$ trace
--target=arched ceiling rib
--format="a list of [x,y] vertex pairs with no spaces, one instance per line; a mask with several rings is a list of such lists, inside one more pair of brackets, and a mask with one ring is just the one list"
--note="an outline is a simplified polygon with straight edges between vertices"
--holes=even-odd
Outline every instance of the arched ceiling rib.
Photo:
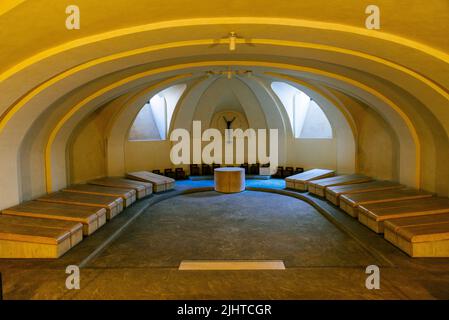
[[[28,100],[30,98],[25,97],[27,98],[22,99],[23,102],[24,100],[24,102]],[[2,119],[5,121],[6,121],[6,118]],[[16,105],[16,107],[19,107],[19,105]]]
[[[225,97],[230,94],[236,99],[246,117],[250,128],[266,128],[267,124],[265,113],[262,111],[260,103],[257,100],[253,92],[237,77],[229,79],[219,77],[209,86],[207,90],[202,96],[195,110],[194,117],[195,120],[200,120],[205,128],[209,127],[215,112],[217,112],[217,104],[221,101],[214,101],[214,98]],[[225,84],[227,88],[222,88]],[[228,92],[223,92],[224,89]],[[230,109],[233,106],[229,106]]]
[[[48,74],[48,77],[58,76],[52,80],[56,81],[76,72],[102,64],[135,56],[150,52],[173,49],[179,50],[183,48],[196,47],[207,47],[215,43],[214,39],[196,39],[187,41],[169,42],[152,46],[147,46],[128,51],[119,51],[119,53],[114,54],[104,50],[99,50],[90,53],[91,58],[83,55],[75,56],[69,56],[69,59],[64,59],[58,63],[51,61],[43,62],[47,67],[41,71],[38,76],[43,76],[56,67],[61,68],[54,71],[53,75]],[[329,53],[356,57],[386,66],[408,74],[429,86],[443,95],[447,95],[447,90],[443,89],[428,77],[423,76],[419,73],[398,63],[394,63],[394,59],[385,59],[370,53],[333,46],[314,43],[308,43],[295,40],[269,39],[251,39],[252,44],[261,45],[249,51],[255,54],[260,54],[264,50],[258,51],[265,46],[269,47],[272,46],[285,47],[291,49],[300,48],[313,50],[319,52],[331,52]],[[438,74],[443,75],[443,86],[445,83],[447,88],[447,77],[444,77],[444,69],[432,74],[433,79],[438,78]],[[62,66],[60,62],[71,63],[73,67],[67,66]],[[4,80],[8,78],[8,74],[4,73],[2,78],[0,74],[0,80]],[[213,55],[218,51],[209,49]],[[240,51],[245,49],[245,45],[241,45]],[[98,57],[98,52],[102,52],[102,55]],[[28,82],[24,82],[25,87]],[[198,48],[203,52],[205,50]],[[344,63],[344,59],[340,63]],[[34,78],[37,75],[33,74]],[[32,61],[36,63],[39,61]],[[3,85],[7,84],[6,81]],[[41,81],[45,79],[37,80]]]
[[[449,11],[448,4],[437,0],[432,5],[415,3],[413,5],[395,6],[384,0],[379,0],[377,4],[382,8],[383,12],[382,18],[390,22],[383,24],[383,32],[378,32],[365,29],[363,23],[365,5],[361,4],[356,4],[352,1],[344,1],[337,6],[333,6],[332,17],[326,17],[326,10],[322,10],[322,6],[329,6],[328,2],[320,5],[318,0],[313,5],[301,4],[289,2],[289,11],[284,6],[282,13],[276,14],[276,18],[269,17],[272,12],[268,12],[264,5],[248,8],[248,4],[240,2],[237,6],[224,1],[219,0],[206,4],[200,1],[194,4],[188,4],[196,10],[177,10],[174,6],[171,10],[167,10],[167,3],[134,1],[131,5],[127,3],[125,9],[123,2],[111,1],[99,8],[97,2],[79,0],[78,5],[82,8],[85,22],[85,27],[75,33],[68,33],[62,24],[66,3],[57,4],[53,1],[34,0],[28,1],[16,11],[11,11],[0,20],[0,24],[9,22],[13,18],[23,18],[28,15],[31,19],[37,14],[41,14],[42,19],[34,19],[34,24],[39,27],[32,33],[26,32],[27,23],[12,30],[6,35],[19,37],[20,41],[27,41],[33,44],[33,37],[52,33],[52,40],[42,39],[41,44],[28,48],[28,54],[43,46],[54,47],[58,44],[62,44],[74,39],[79,42],[89,37],[97,37],[96,41],[113,36],[177,26],[187,27],[193,24],[211,25],[217,23],[234,26],[239,23],[244,23],[256,25],[286,25],[292,27],[314,28],[325,31],[332,30],[383,39],[389,41],[400,43],[430,54],[434,56],[445,56],[444,49],[449,47],[443,38],[436,36],[448,31],[444,26],[429,24],[428,21],[436,20],[447,21]],[[411,10],[415,10],[419,6],[423,7],[420,13],[421,19],[412,19]],[[404,34],[409,35],[409,29],[416,29],[413,35],[414,39],[402,36]],[[216,18],[205,18],[215,14],[214,10],[219,8],[221,12]],[[396,12],[390,16],[392,9],[398,10],[400,7],[401,17]],[[251,12],[256,16],[247,18],[243,13]],[[134,14],[123,15],[123,10]],[[187,16],[193,17],[190,19],[179,19]],[[433,46],[426,44],[434,40]],[[17,52],[17,57],[21,58],[21,52]],[[110,20],[119,13],[116,20]],[[446,30],[438,29],[435,25],[442,27]],[[273,6],[270,2],[268,6],[272,10]],[[147,24],[150,19],[155,23]],[[134,10],[141,7],[140,12]],[[225,14],[232,12],[234,16]],[[339,16],[336,12],[344,13]],[[425,17],[432,18],[427,21]]]
[[[52,86],[65,79],[65,77],[75,72],[79,72],[89,66],[93,68],[95,64],[93,60],[86,65],[77,66],[75,69],[69,70],[61,74],[38,86],[10,108],[7,113],[3,115],[0,119],[0,132],[11,118],[17,112],[28,102],[32,99],[32,97],[37,95],[44,90]],[[435,89],[436,93],[443,97],[445,102],[448,102],[449,97],[442,88],[438,87],[436,89],[432,87],[431,89]],[[429,85],[429,83],[423,82],[424,84]],[[435,99],[435,94],[431,97]],[[418,90],[421,94],[423,92]],[[444,112],[443,110],[438,112]],[[432,100],[434,102],[438,101]],[[426,99],[430,100],[430,98]]]

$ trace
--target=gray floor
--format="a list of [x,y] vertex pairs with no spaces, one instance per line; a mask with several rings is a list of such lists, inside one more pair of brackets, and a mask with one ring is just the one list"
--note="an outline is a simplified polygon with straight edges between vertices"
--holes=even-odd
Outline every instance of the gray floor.
[[[178,193],[193,187],[209,187],[208,182],[187,182],[178,184],[178,190],[164,195],[157,195],[134,205],[93,236],[87,239],[59,260],[51,261],[1,260],[0,265],[4,280],[4,298],[9,299],[241,299],[410,299],[449,298],[449,259],[411,259],[390,244],[326,202],[310,196],[282,190],[280,181],[272,181],[271,188],[286,195],[252,191],[226,195],[210,191],[188,194]],[[197,259],[279,259],[285,262],[287,270],[259,271],[177,271],[181,260]],[[66,290],[65,285],[65,267],[69,264],[83,264],[81,271],[81,290]],[[373,263],[381,268],[381,290],[369,290],[365,288],[365,267]],[[268,182],[253,182],[256,188],[271,187]],[[319,210],[292,196],[302,197],[318,206]],[[95,249],[104,248],[95,255]],[[127,228],[119,232],[128,223]]]

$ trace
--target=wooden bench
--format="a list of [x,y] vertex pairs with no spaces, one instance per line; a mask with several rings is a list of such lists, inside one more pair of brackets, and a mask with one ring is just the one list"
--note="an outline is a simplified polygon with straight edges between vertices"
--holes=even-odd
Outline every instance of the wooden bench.
[[135,172],[127,173],[127,178],[143,182],[151,183],[153,186],[153,192],[162,192],[170,190],[174,188],[175,184],[175,180],[171,178],[164,176],[145,171]]
[[420,226],[431,225],[445,223],[449,223],[449,213],[444,213],[440,214],[434,214],[418,216],[407,217],[387,220],[384,221],[384,230],[388,229],[393,232],[396,232],[399,228]]
[[111,187],[101,186],[86,184],[79,184],[75,185],[72,185],[67,188],[63,189],[63,191],[68,192],[84,193],[89,194],[101,195],[119,197],[123,199],[125,207],[128,207],[136,201],[136,190],[131,188],[115,188]]
[[436,214],[434,215],[420,216],[405,218],[388,220],[384,222],[385,230],[384,235],[385,239],[393,244],[405,252],[412,257],[449,257],[449,214]]
[[35,218],[3,215],[0,215],[0,224],[8,224],[24,226],[35,227],[41,227],[55,229],[59,229],[67,231],[70,233],[70,246],[71,248],[75,246],[83,240],[83,231],[82,224],[77,222],[64,221],[60,220],[55,220]]
[[449,198],[432,197],[430,198],[426,198],[410,200],[377,203],[362,205],[358,206],[358,218],[360,222],[368,227],[372,230],[378,233],[384,233],[384,222],[387,220],[419,216],[432,215],[444,213],[449,213]]
[[354,184],[338,186],[328,187],[326,189],[325,195],[326,199],[332,203],[337,206],[340,204],[340,196],[344,194],[352,194],[359,193],[376,191],[392,189],[396,189],[403,188],[404,186],[394,182],[388,181],[373,181],[370,182]]
[[[58,258],[68,251],[72,246],[71,229],[66,228],[46,227],[37,225],[33,226],[7,222],[7,216],[0,216],[0,258]],[[31,218],[22,218],[25,219],[33,219]],[[81,224],[78,225],[81,229]]]
[[140,199],[152,194],[153,186],[151,183],[140,182],[133,180],[123,178],[111,177],[106,177],[104,178],[96,179],[88,182],[88,184],[102,186],[117,188],[125,188],[134,189],[136,192],[137,199]]
[[343,185],[359,183],[368,182],[372,180],[371,178],[366,176],[360,175],[342,175],[338,176],[327,178],[311,181],[308,184],[308,191],[313,194],[317,195],[321,197],[325,197],[325,190],[327,187]]
[[98,207],[106,209],[106,214],[107,220],[110,220],[123,211],[123,201],[121,197],[105,196],[80,193],[66,192],[60,191],[35,199],[38,201],[69,204],[85,206],[91,206]]
[[78,222],[83,224],[83,232],[85,236],[90,235],[106,223],[106,208],[83,206],[68,204],[54,203],[38,201],[29,201],[7,209],[2,210],[3,215],[28,217],[35,218],[58,220],[65,221]]
[[421,191],[414,189],[393,189],[389,190],[385,190],[362,193],[349,194],[345,194],[340,196],[340,208],[347,213],[353,217],[358,217],[358,206],[368,204],[375,203],[390,202],[416,199],[432,197],[434,195],[427,192]]
[[332,176],[334,176],[335,172],[334,170],[322,169],[312,169],[302,173],[296,174],[285,178],[287,188],[303,191],[307,191],[309,181],[321,179]]

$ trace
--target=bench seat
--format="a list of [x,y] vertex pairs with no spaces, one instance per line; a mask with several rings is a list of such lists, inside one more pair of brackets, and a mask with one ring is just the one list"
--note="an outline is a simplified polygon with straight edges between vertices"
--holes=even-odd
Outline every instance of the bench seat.
[[449,213],[445,213],[441,214],[434,214],[421,216],[417,216],[394,219],[386,220],[384,222],[384,228],[396,232],[399,228],[415,226],[430,225],[444,223],[449,223]]
[[68,204],[44,202],[40,201],[29,201],[7,209],[2,210],[2,215],[27,217],[75,222],[83,223],[83,234],[86,236],[90,235],[106,223],[106,209],[104,208],[84,206]]
[[151,183],[153,186],[153,192],[162,192],[170,190],[174,188],[175,184],[175,180],[171,178],[167,177],[161,175],[146,171],[135,172],[127,173],[127,178],[143,182]]
[[302,191],[307,191],[308,187],[308,182],[311,181],[325,178],[330,177],[335,175],[335,171],[326,169],[313,169],[297,174],[285,178],[286,186],[288,188],[297,190]]
[[58,220],[42,219],[38,218],[22,217],[3,215],[0,215],[0,224],[8,224],[25,226],[36,227],[42,227],[54,229],[59,229],[67,231],[70,233],[70,246],[71,248],[75,246],[83,240],[83,234],[82,223]]
[[449,214],[424,216],[401,219],[387,220],[385,223],[385,231],[384,235],[385,239],[393,244],[405,252],[412,257],[449,257]]
[[98,207],[106,209],[106,214],[107,220],[110,220],[123,211],[123,201],[121,197],[107,196],[80,193],[66,192],[61,191],[49,194],[36,199],[38,201],[69,204],[85,206],[91,206]]
[[358,207],[361,205],[376,203],[389,202],[425,198],[431,197],[434,195],[431,193],[408,188],[406,189],[394,189],[360,193],[348,194],[344,194],[340,196],[340,208],[347,213],[353,217],[358,217]]
[[134,189],[136,192],[137,199],[140,199],[152,194],[153,186],[151,183],[141,182],[133,180],[122,178],[110,177],[101,178],[89,181],[88,184],[102,186],[117,188],[127,188]]
[[71,248],[71,233],[69,230],[60,228],[51,228],[39,226],[32,226],[8,223],[4,220],[0,222],[0,258],[59,258]]
[[321,197],[325,197],[325,189],[328,187],[342,185],[352,184],[359,183],[368,182],[372,180],[371,178],[363,175],[359,175],[353,174],[355,175],[343,175],[332,177],[316,180],[310,181],[308,184],[308,191],[313,194],[317,195]]
[[123,199],[125,207],[128,207],[136,201],[136,190],[131,188],[115,188],[111,187],[101,186],[86,184],[75,184],[77,185],[72,185],[62,190],[66,192],[71,192],[91,194],[100,195],[120,197]]
[[362,205],[359,206],[358,210],[359,214],[358,218],[360,222],[368,227],[372,230],[378,233],[384,233],[384,222],[388,220],[412,217],[420,216],[433,215],[444,213],[449,213],[449,199],[440,197],[432,197],[430,198],[426,198],[411,200],[377,203]]
[[326,199],[338,207],[340,203],[340,196],[346,194],[352,194],[359,193],[376,191],[392,189],[399,189],[405,187],[402,185],[394,182],[388,181],[372,181],[370,182],[362,183],[345,185],[329,187],[326,188],[326,196],[325,194]]

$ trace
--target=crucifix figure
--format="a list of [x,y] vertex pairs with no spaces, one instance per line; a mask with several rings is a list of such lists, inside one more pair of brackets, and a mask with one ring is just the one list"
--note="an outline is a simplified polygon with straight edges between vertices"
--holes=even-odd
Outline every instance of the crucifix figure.
[[233,117],[233,119],[229,121],[230,120],[225,119],[227,118],[223,116],[223,118],[226,123],[227,129],[231,129],[231,125],[232,123],[236,118],[237,117]]
[[[227,120],[225,116],[223,116],[224,121],[226,122],[226,126],[228,130],[231,129],[231,126],[234,121],[237,118],[235,117],[234,116],[232,120]],[[229,131],[227,131],[227,136],[226,141],[227,143],[231,143],[232,141],[231,136],[231,132]]]

